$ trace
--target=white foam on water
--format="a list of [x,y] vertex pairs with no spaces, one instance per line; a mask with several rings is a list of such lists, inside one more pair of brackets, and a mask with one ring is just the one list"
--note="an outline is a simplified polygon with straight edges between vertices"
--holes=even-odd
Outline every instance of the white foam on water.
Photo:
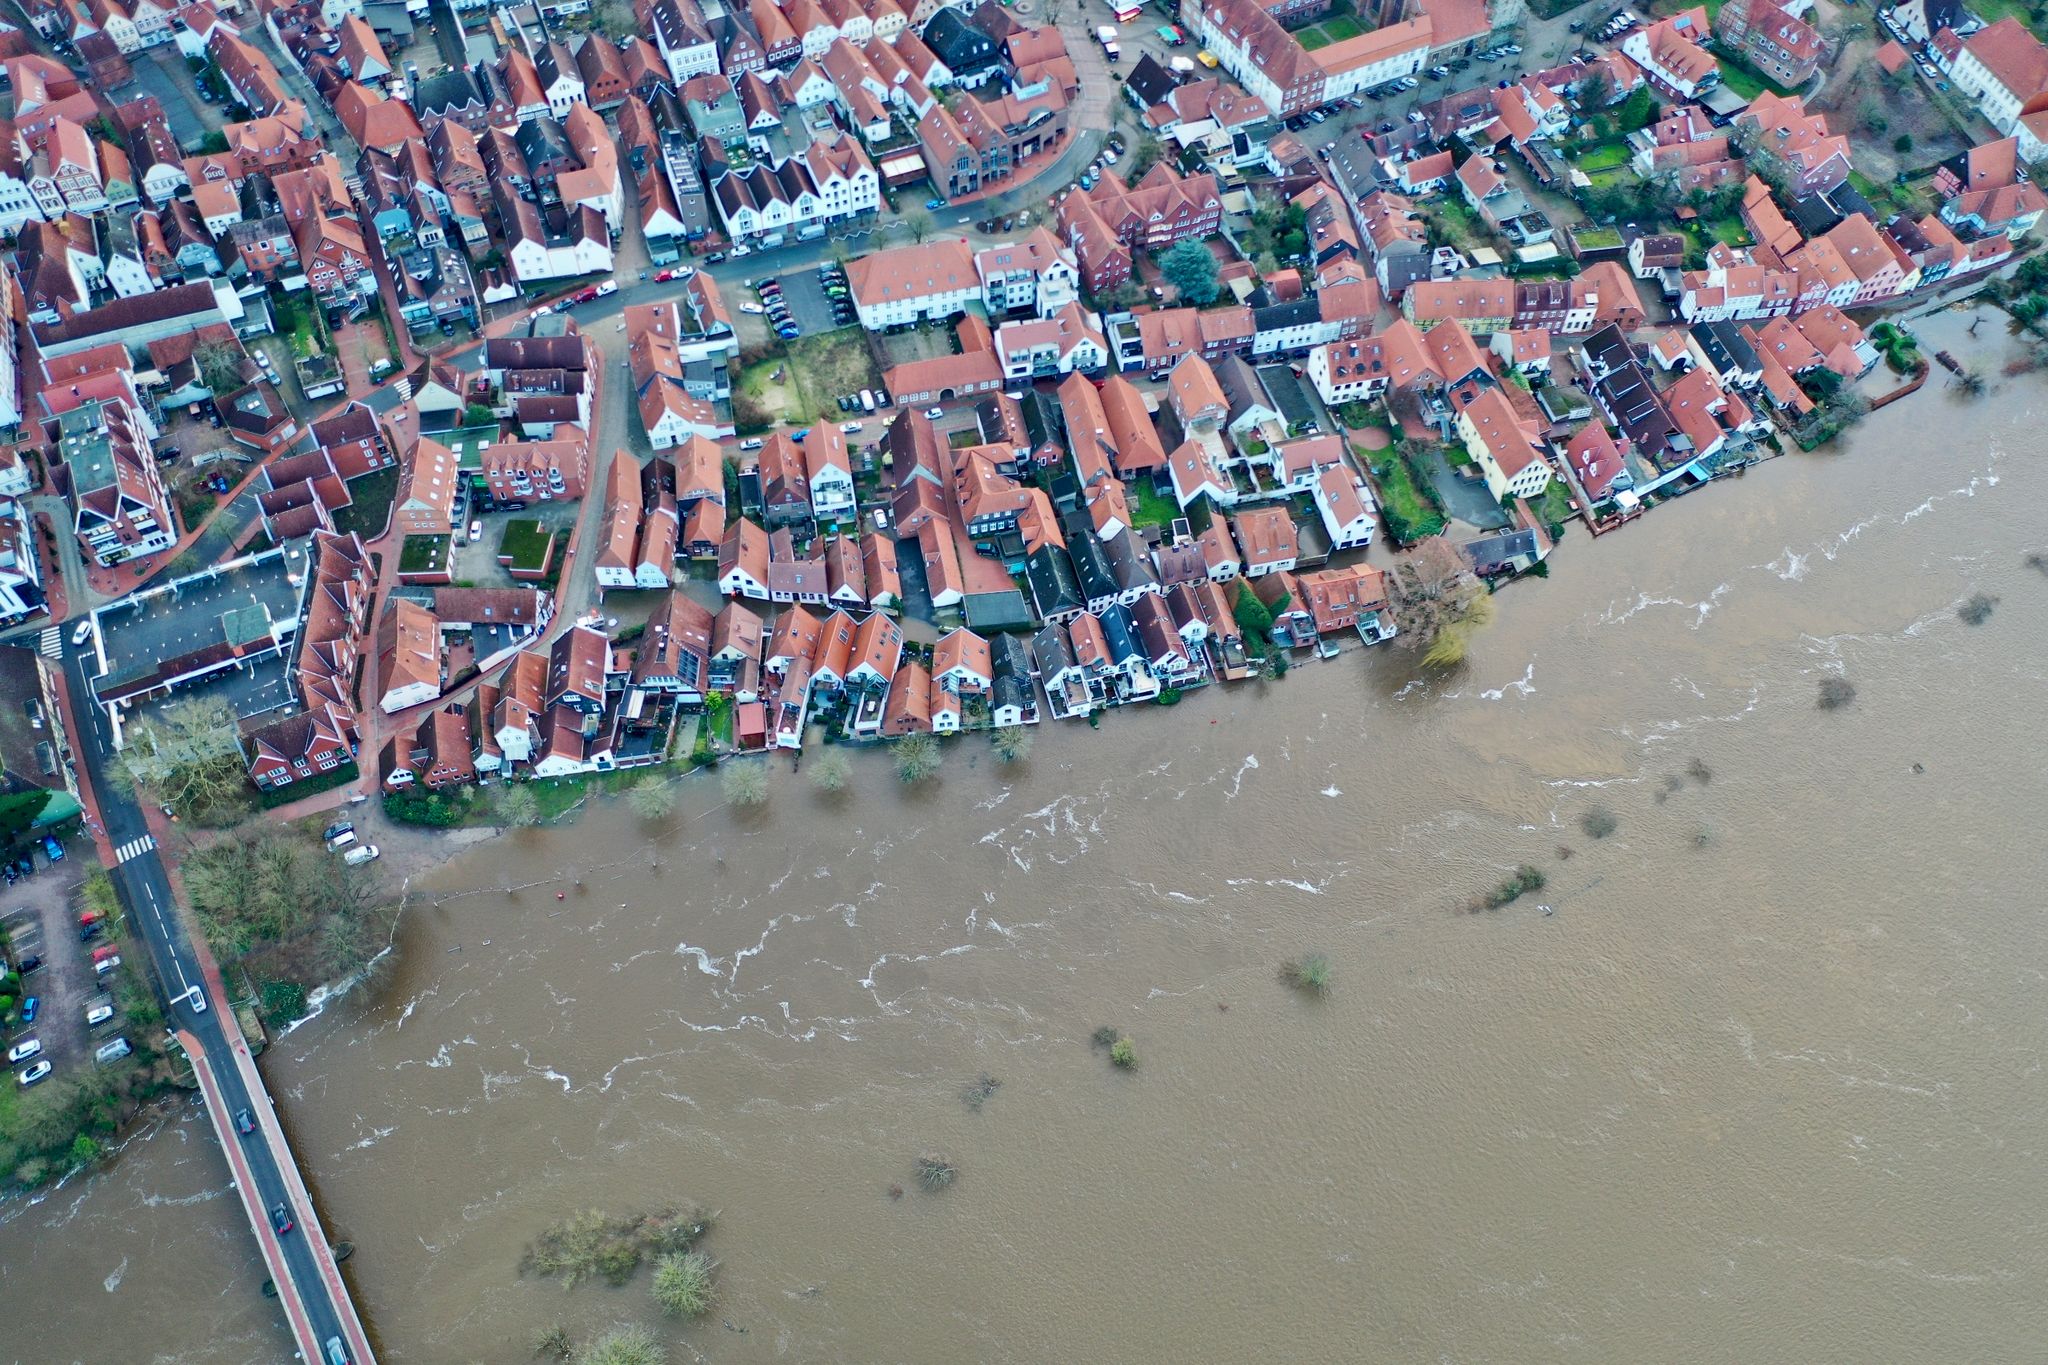
[[124,1255],[116,1268],[103,1281],[103,1289],[110,1294],[114,1293],[120,1286],[130,1263],[129,1258]]
[[1246,773],[1258,769],[1260,765],[1255,754],[1248,754],[1236,772],[1230,790],[1226,795],[1226,799],[1234,799],[1239,793]]
[[1524,697],[1534,695],[1535,689],[1533,682],[1533,662],[1526,666],[1524,675],[1519,679],[1506,684],[1501,688],[1482,691],[1479,695],[1482,700],[1499,701],[1503,700],[1507,691],[1514,690]]

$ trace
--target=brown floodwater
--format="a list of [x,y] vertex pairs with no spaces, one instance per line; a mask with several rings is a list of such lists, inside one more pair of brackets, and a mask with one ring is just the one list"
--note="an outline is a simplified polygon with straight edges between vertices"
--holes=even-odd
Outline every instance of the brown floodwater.
[[[2043,386],[2022,378],[1971,404],[1930,388],[1868,422],[1845,450],[1779,460],[1593,544],[1573,531],[1549,581],[1512,588],[1466,669],[1431,681],[1398,649],[1298,668],[1287,680],[1039,732],[1029,763],[1006,771],[978,740],[952,745],[939,782],[906,792],[873,756],[837,801],[778,771],[765,811],[736,815],[701,781],[653,828],[618,806],[456,853],[414,885],[393,970],[284,1038],[262,1061],[334,1233],[359,1248],[347,1269],[387,1362],[523,1361],[537,1327],[655,1319],[644,1286],[567,1290],[517,1277],[522,1245],[566,1212],[696,1202],[717,1209],[718,1307],[671,1337],[679,1360],[2030,1361],[2048,1338],[2042,912],[2048,577],[2025,558],[2048,547]],[[243,1362],[285,1355],[218,1157],[189,1116],[138,1138],[109,1170],[3,1213],[0,1360]],[[1465,907],[1522,862],[1546,872],[1547,888],[1494,913]],[[1280,983],[1283,962],[1324,951],[1335,985],[1319,1002]],[[1118,1073],[1089,1041],[1106,1024],[1134,1040],[1140,1067]],[[934,1149],[959,1166],[951,1190],[920,1193],[913,1162]],[[1823,713],[1816,689],[1832,675],[1854,682],[1853,705]],[[959,1094],[982,1072],[1002,1083],[978,1113]],[[1956,610],[1978,592],[1998,601],[1974,628]],[[1947,318],[1924,327],[1935,345],[1967,346]],[[1598,809],[1618,827],[1597,840],[1581,824]]]

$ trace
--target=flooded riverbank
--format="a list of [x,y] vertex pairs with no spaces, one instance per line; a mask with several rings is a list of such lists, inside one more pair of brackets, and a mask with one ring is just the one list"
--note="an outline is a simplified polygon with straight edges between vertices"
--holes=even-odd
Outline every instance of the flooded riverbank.
[[[1517,586],[1459,674],[1425,680],[1411,655],[1384,649],[1084,727],[1043,727],[1028,764],[1003,769],[980,741],[953,745],[938,783],[907,791],[871,756],[840,800],[780,771],[760,812],[722,810],[714,783],[689,783],[676,816],[648,826],[620,805],[457,853],[416,886],[390,974],[281,1041],[263,1061],[388,1361],[520,1361],[536,1328],[654,1318],[643,1285],[570,1291],[516,1278],[521,1246],[566,1212],[696,1202],[718,1209],[719,1305],[706,1323],[670,1332],[680,1359],[2024,1360],[2043,1336],[2039,1063],[2043,767],[2048,580],[2026,557],[2047,548],[2042,388],[2022,379],[1964,405],[1935,386],[1871,420],[1841,452],[1781,459],[1599,541],[1570,536],[1547,583]],[[197,1124],[177,1121],[99,1175],[0,1224],[0,1286],[35,1309],[0,1360],[275,1360],[253,1256]],[[1544,871],[1546,888],[1494,913],[1465,908],[1522,863]],[[1281,984],[1282,963],[1326,952],[1335,984],[1321,1001]],[[942,1194],[916,1190],[913,1161],[942,1150],[961,1174]],[[1105,1024],[1133,1040],[1139,1067],[1117,1072],[1089,1040]],[[982,1072],[1003,1082],[977,1113],[959,1092]],[[1828,677],[1856,686],[1843,710],[1815,704]],[[1980,626],[1956,610],[1979,593],[1997,601]]]

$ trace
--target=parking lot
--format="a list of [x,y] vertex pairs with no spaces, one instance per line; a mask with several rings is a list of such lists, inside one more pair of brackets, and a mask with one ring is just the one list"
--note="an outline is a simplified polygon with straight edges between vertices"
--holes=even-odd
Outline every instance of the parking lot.
[[800,335],[828,332],[853,324],[856,319],[849,299],[834,300],[827,286],[845,291],[843,274],[835,264],[827,262],[823,268],[831,273],[821,275],[820,269],[802,269],[757,281],[761,303],[769,309],[771,326],[782,320],[774,315],[774,290],[767,288],[772,284],[777,288],[790,325]]
[[[5,1034],[10,1055],[32,1038],[41,1047],[34,1055],[9,1064],[16,1077],[37,1060],[50,1062],[52,1083],[75,1077],[82,1066],[93,1065],[92,1050],[120,1036],[124,1021],[102,982],[114,979],[111,968],[104,978],[93,972],[92,951],[111,946],[125,953],[129,944],[117,936],[118,925],[100,929],[90,942],[81,941],[74,892],[81,879],[95,869],[87,860],[70,858],[54,865],[36,853],[36,872],[5,888],[8,907],[1,915],[14,967],[35,964],[22,976],[21,1001]],[[104,1006],[112,1011],[98,1026],[87,1026],[87,1012]],[[29,998],[35,999],[33,1023],[22,1022]]]

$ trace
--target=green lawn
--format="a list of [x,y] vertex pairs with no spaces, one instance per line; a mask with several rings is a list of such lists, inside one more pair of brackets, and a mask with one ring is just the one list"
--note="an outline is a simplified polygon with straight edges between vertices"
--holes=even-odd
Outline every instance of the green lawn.
[[1557,535],[1574,514],[1570,506],[1570,491],[1561,479],[1554,478],[1547,486],[1543,496],[1532,504],[1547,529],[1559,528],[1552,533]]
[[2032,5],[2024,0],[1978,0],[1970,6],[1970,11],[1988,25],[2006,17],[2013,17],[2039,37],[2048,34],[2048,26],[2037,21]]
[[1366,31],[1357,20],[1347,15],[1333,15],[1320,22],[1296,31],[1294,35],[1304,49],[1311,51],[1361,36]]
[[553,534],[536,519],[518,518],[507,522],[504,527],[499,549],[500,558],[509,560],[508,566],[512,570],[531,573],[545,571],[550,557],[554,539]]
[[1154,491],[1150,477],[1142,477],[1126,485],[1127,499],[1134,526],[1169,526],[1173,520],[1184,514],[1172,497]]
[[1463,199],[1454,195],[1446,194],[1426,201],[1425,216],[1435,230],[1433,236],[1440,242],[1466,251],[1487,244],[1491,234]]
[[[1394,451],[1383,452],[1383,462],[1374,466],[1382,497],[1382,506],[1389,530],[1402,544],[1411,544],[1443,530],[1446,522],[1424,498],[1405,462]],[[1362,460],[1365,453],[1358,452]]]
[[1590,175],[1595,172],[1622,167],[1630,164],[1631,152],[1625,143],[1615,141],[1595,145],[1579,156],[1575,163],[1580,170]]
[[348,485],[352,503],[334,514],[335,528],[342,533],[355,532],[367,541],[380,536],[385,529],[399,484],[400,467],[394,465],[357,478]]
[[1444,446],[1444,454],[1449,464],[1454,468],[1473,465],[1477,462],[1461,442],[1455,442]]
[[1792,92],[1770,80],[1762,73],[1740,59],[1726,52],[1717,54],[1722,83],[1746,100],[1753,100],[1766,90],[1784,95]]
[[407,536],[402,544],[398,566],[401,573],[416,573],[448,568],[450,562],[448,551],[452,538],[448,536]]

